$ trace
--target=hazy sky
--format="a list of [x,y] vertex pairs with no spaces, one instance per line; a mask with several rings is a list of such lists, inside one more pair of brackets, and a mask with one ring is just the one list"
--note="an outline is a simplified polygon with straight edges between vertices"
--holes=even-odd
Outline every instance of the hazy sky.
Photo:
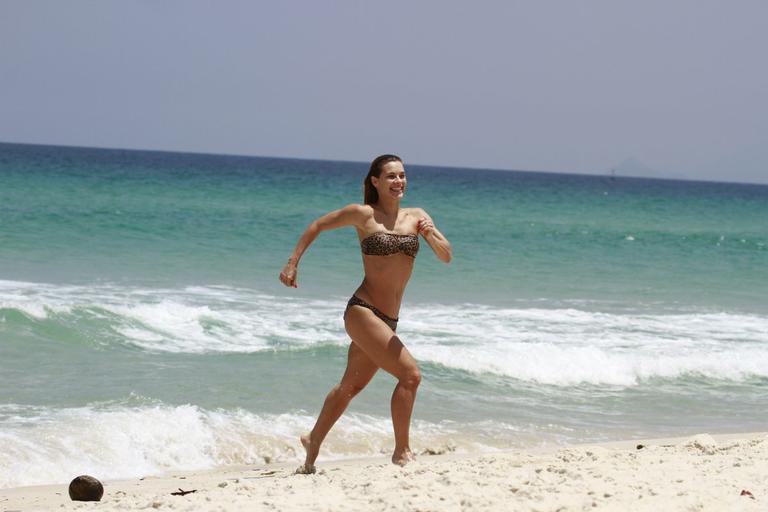
[[550,171],[602,173],[632,157],[650,168],[691,178],[768,183],[768,3],[763,0],[567,1],[355,1],[39,0],[0,0],[0,141],[135,148],[366,161],[381,152],[396,152],[412,163]]

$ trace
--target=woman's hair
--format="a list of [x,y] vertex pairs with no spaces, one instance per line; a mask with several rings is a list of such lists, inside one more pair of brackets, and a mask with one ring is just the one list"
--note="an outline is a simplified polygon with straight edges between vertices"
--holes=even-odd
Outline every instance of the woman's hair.
[[402,159],[398,156],[393,154],[385,154],[377,157],[372,161],[369,171],[364,181],[364,204],[373,204],[377,203],[379,198],[378,193],[372,183],[371,178],[380,176],[384,165],[390,162],[398,162],[402,163]]

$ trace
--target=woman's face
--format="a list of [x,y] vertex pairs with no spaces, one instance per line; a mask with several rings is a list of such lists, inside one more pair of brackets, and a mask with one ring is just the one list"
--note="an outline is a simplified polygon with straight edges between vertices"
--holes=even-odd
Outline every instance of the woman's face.
[[371,183],[378,192],[380,198],[385,197],[390,197],[396,199],[402,198],[404,194],[406,186],[406,177],[404,168],[402,163],[397,161],[394,161],[385,163],[378,178],[371,176]]

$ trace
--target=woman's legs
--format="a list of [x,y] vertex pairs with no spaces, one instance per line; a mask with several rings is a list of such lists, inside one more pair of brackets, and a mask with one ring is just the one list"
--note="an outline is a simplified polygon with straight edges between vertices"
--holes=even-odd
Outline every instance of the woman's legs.
[[405,465],[412,457],[409,442],[409,428],[416,392],[421,379],[419,368],[415,360],[392,330],[370,310],[359,306],[349,307],[345,317],[346,330],[356,345],[360,347],[374,365],[383,369],[398,379],[391,401],[391,409],[395,440],[395,447],[392,459],[394,464]]
[[348,352],[348,358],[346,370],[339,384],[332,389],[327,396],[315,425],[310,433],[301,437],[301,441],[307,452],[304,466],[299,468],[298,472],[305,473],[314,473],[314,463],[318,455],[320,447],[328,432],[344,411],[354,396],[358,394],[371,380],[378,368],[370,359],[355,343],[351,343]]
[[307,452],[304,465],[296,471],[302,473],[314,473],[314,464],[319,452],[320,447],[327,434],[351,401],[370,381],[378,369],[382,368],[398,379],[391,401],[391,410],[395,439],[395,448],[392,458],[394,464],[405,465],[412,457],[409,442],[409,433],[410,421],[416,393],[421,377],[415,360],[390,328],[370,310],[362,307],[352,307],[345,313],[345,323],[348,332],[353,341],[349,347],[347,367],[340,383],[332,389],[327,396],[315,425],[310,433],[301,437],[301,441]]

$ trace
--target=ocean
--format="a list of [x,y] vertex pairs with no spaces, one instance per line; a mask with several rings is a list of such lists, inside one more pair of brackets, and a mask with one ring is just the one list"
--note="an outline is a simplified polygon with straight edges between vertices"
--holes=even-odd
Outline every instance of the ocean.
[[[0,144],[0,487],[66,482],[84,472],[105,479],[138,477],[172,470],[302,460],[298,435],[310,429],[326,395],[344,371],[348,341],[341,319],[345,303],[362,279],[359,245],[353,228],[323,233],[301,260],[297,289],[283,288],[277,276],[305,226],[320,214],[362,199],[362,181],[369,163]],[[423,377],[414,413],[411,444],[417,453],[473,452],[633,438],[766,430],[768,409],[768,186],[454,168],[408,165],[408,188],[403,205],[424,207],[453,245],[454,262],[442,265],[423,243],[401,312],[398,334],[419,362]],[[392,453],[393,442],[388,403],[395,379],[381,371],[332,430],[317,461]]]

